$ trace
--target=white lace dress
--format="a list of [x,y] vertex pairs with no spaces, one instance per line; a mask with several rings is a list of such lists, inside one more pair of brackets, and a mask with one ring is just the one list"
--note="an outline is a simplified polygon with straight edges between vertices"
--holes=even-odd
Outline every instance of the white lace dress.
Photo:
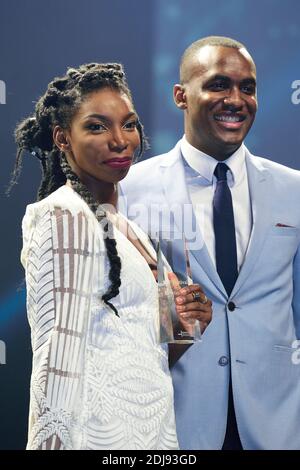
[[[120,294],[112,300],[118,311],[120,319],[104,303],[101,298],[109,285],[108,277],[109,265],[104,244],[102,229],[95,217],[81,197],[69,187],[63,186],[42,201],[28,206],[23,222],[23,247],[21,259],[26,271],[28,317],[32,334],[33,364],[31,381],[28,449],[178,449],[173,406],[173,391],[166,354],[157,342],[158,328],[158,310],[157,287],[154,277],[145,259],[122,233],[114,229],[118,252],[122,263]],[[152,248],[143,233],[135,226],[135,231],[150,252]]]

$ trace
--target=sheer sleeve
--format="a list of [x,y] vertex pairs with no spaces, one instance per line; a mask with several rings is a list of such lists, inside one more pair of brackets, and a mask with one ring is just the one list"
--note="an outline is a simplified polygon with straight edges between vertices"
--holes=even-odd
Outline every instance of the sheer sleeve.
[[33,356],[33,365],[31,381],[30,400],[29,435],[27,449],[73,449],[76,438],[76,432],[74,428],[74,418],[80,407],[82,377],[84,369],[84,356],[94,275],[95,243],[95,227],[92,219],[82,212],[75,214],[68,210],[56,207],[45,207],[37,212],[32,209],[35,205],[29,206],[23,221],[23,238],[24,242],[21,259],[26,271],[27,301],[28,318],[31,328]]

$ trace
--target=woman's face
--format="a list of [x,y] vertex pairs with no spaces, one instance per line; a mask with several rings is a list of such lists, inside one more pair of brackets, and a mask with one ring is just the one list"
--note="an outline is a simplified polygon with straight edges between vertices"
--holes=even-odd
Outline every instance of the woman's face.
[[110,183],[116,183],[125,177],[132,163],[135,151],[140,144],[140,139],[137,127],[137,117],[131,101],[126,95],[110,88],[104,88],[88,95],[73,118],[69,130],[65,133],[68,145],[67,156],[73,170],[85,184],[101,182]]

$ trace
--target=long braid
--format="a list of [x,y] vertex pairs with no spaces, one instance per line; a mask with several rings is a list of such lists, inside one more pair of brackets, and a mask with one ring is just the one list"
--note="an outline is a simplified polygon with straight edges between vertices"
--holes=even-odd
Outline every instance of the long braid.
[[[73,117],[88,94],[107,87],[125,94],[132,101],[131,94],[125,76],[122,65],[114,63],[102,64],[91,63],[83,65],[78,68],[69,68],[65,76],[56,78],[50,83],[46,92],[37,102],[34,115],[26,119],[16,128],[15,136],[18,149],[16,161],[9,190],[16,183],[21,172],[23,153],[28,151],[40,161],[42,169],[42,178],[36,199],[41,200],[66,183],[67,179],[71,181],[73,189],[84,199],[103,227],[105,245],[110,265],[109,278],[111,283],[107,291],[102,297],[105,303],[111,307],[117,315],[117,310],[109,300],[119,294],[121,265],[121,261],[117,252],[116,242],[113,236],[113,228],[105,213],[101,215],[97,214],[98,205],[89,191],[70,167],[64,155],[57,149],[53,140],[53,129],[57,124],[63,129],[69,129]],[[140,147],[138,158],[147,146],[147,142],[141,122],[137,120],[137,128],[140,138]]]
[[83,198],[97,218],[100,223],[102,224],[104,232],[104,241],[107,252],[107,254],[110,264],[109,278],[111,284],[108,290],[102,297],[105,303],[110,306],[118,317],[117,309],[108,301],[119,294],[119,288],[121,284],[120,276],[121,268],[121,261],[117,252],[116,241],[113,237],[113,227],[106,215],[104,211],[100,214],[98,210],[99,205],[87,188],[72,170],[64,154],[62,154],[60,166],[65,176],[72,184],[72,188]]
[[60,152],[56,147],[48,156],[46,162],[46,167],[44,171],[44,177],[39,188],[38,193],[38,200],[44,199],[47,196],[66,183],[66,177],[61,167],[60,162]]

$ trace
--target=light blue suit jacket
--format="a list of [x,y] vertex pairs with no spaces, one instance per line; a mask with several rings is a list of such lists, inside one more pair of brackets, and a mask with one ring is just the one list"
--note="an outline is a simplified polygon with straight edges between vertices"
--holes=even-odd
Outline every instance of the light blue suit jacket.
[[[300,172],[252,155],[246,149],[246,160],[253,219],[253,226],[248,249],[235,286],[229,299],[209,255],[193,212],[185,218],[185,223],[193,222],[196,226],[197,246],[191,249],[190,260],[194,282],[202,285],[207,295],[213,302],[213,319],[203,336],[203,340],[191,346],[181,357],[172,369],[175,398],[176,419],[179,442],[182,449],[221,449],[226,428],[230,363],[226,361],[231,359],[232,382],[235,408],[240,437],[244,449],[300,449],[300,364],[293,363],[295,340],[300,338]],[[170,152],[134,165],[121,185],[120,209],[152,235],[160,228],[157,217],[148,222],[149,207],[191,206],[186,184],[183,162],[179,143]],[[230,299],[236,305],[236,309],[230,312],[227,306]],[[177,218],[173,223],[172,229],[180,231]],[[143,210],[136,211],[136,204],[143,204]]]

